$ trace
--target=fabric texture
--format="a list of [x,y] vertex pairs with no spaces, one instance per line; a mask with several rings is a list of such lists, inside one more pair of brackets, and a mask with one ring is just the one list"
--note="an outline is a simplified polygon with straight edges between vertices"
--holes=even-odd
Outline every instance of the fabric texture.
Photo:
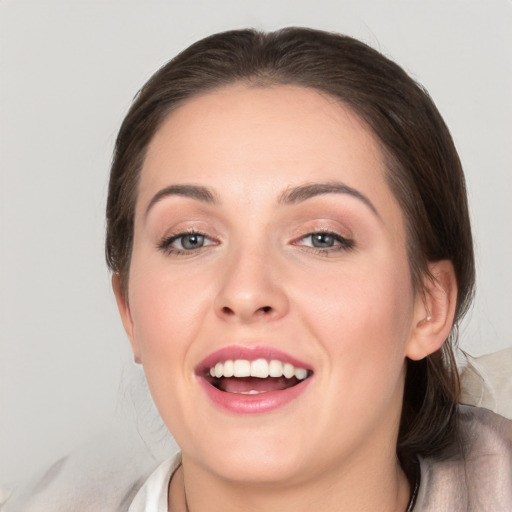
[[172,476],[181,463],[181,458],[180,453],[160,464],[141,488],[135,497],[127,512],[168,512],[168,487]]
[[[155,453],[142,441],[137,432],[129,429],[122,430],[114,429],[93,438],[67,456],[57,461],[50,467],[36,474],[27,481],[15,488],[3,505],[0,504],[0,512],[126,512],[138,491],[154,470],[155,466],[162,461],[161,452]],[[166,451],[167,456],[177,449],[173,444]]]
[[512,512],[512,421],[485,409],[468,406],[459,406],[460,436],[457,444],[441,457],[420,460],[421,481],[414,512]]
[[512,347],[500,351],[478,357],[474,357],[465,353],[465,364],[461,371],[461,386],[462,390],[461,403],[483,407],[498,413],[507,418],[512,419]]

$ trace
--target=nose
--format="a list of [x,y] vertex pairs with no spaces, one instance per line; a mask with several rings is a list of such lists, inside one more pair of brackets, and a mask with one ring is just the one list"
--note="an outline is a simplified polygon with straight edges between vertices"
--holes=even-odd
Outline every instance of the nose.
[[254,322],[275,321],[286,315],[289,309],[289,301],[284,288],[284,284],[275,263],[269,253],[248,249],[231,255],[230,260],[224,267],[214,305],[216,314],[225,321],[236,322],[248,324]]

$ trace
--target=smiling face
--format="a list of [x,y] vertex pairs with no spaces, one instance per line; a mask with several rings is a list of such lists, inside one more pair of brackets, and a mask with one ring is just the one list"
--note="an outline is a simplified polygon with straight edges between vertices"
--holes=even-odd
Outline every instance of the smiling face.
[[187,101],[170,115],[153,138],[142,170],[136,207],[134,239],[129,278],[128,302],[123,298],[120,286],[116,290],[121,312],[137,360],[143,364],[151,392],[162,418],[182,449],[184,462],[204,473],[235,481],[291,482],[356,466],[363,460],[388,459],[393,462],[402,401],[406,356],[415,349],[414,327],[425,310],[411,283],[402,213],[387,184],[383,160],[377,142],[358,117],[332,99],[309,89],[287,86],[256,88],[234,85]]

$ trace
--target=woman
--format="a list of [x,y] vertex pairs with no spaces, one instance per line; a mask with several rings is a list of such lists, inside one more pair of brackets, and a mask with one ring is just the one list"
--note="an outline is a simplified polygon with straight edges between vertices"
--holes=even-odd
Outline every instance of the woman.
[[136,361],[142,364],[157,408],[181,449],[181,456],[160,466],[136,495],[129,511],[300,510],[508,510],[512,507],[510,446],[512,442],[511,424],[495,414],[457,408],[458,380],[452,349],[457,324],[470,304],[474,283],[473,251],[463,172],[449,132],[428,95],[400,67],[352,38],[311,30],[293,28],[267,34],[247,30],[217,34],[194,44],[157,72],[141,90],[120,129],[112,167],[107,208],[107,256],[119,309]]

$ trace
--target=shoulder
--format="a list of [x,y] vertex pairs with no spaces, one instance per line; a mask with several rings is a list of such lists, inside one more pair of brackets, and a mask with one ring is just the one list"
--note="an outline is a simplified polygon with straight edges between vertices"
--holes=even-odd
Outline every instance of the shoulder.
[[485,408],[462,405],[458,407],[460,434],[466,448],[474,456],[479,452],[483,457],[486,452],[500,453],[506,457],[511,457],[512,441],[512,420],[508,419]]
[[123,439],[123,433],[115,431],[92,439],[68,456],[61,459],[28,481],[18,485],[0,508],[1,512],[68,512],[72,510],[78,512],[126,512],[135,497],[159,462],[143,443],[138,444],[130,435]]
[[421,482],[415,510],[419,512],[466,511],[479,512],[512,510],[512,421],[483,408],[459,406],[459,435],[456,446],[452,446],[450,452],[444,456],[420,460],[421,474]]

